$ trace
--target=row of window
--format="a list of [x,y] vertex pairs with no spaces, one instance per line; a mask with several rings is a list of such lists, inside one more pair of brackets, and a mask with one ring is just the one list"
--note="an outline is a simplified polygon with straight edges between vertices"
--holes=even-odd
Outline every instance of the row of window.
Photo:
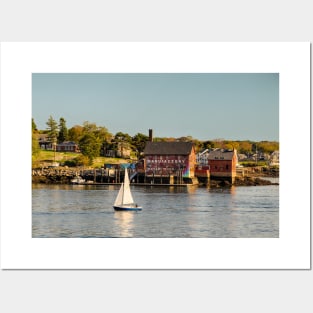
[[180,160],[174,159],[176,160],[169,160],[155,159],[149,160],[148,158],[147,163],[157,163],[172,164],[181,164],[183,163],[184,165],[185,161],[186,160],[182,160],[178,159]]
[[[156,167],[149,165],[147,165],[147,169],[163,170],[177,170],[180,168],[176,167],[160,167],[156,166]],[[183,170],[186,168],[184,167],[180,167],[181,170]]]
[[[226,165],[225,168],[227,171],[229,169],[229,165]],[[222,170],[220,171],[224,170],[224,167],[220,167],[219,170]],[[217,170],[218,170],[218,166],[215,166],[214,169]]]
[[[171,168],[167,168],[166,170],[164,169],[156,168],[154,169],[148,169],[146,170],[146,174],[150,175],[152,174],[159,175],[174,174],[174,173],[177,174],[177,169]],[[182,171],[179,173],[183,173],[183,171]]]

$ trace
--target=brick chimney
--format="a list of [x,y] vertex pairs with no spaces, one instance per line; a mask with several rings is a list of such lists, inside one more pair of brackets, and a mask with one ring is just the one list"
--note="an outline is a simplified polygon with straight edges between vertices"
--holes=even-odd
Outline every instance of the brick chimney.
[[151,129],[149,129],[149,141],[152,142],[153,140],[153,130]]

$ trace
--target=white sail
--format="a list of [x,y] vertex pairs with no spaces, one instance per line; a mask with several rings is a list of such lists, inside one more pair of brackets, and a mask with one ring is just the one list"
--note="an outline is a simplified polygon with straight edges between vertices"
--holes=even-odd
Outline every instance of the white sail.
[[124,182],[122,183],[116,199],[114,203],[114,209],[117,211],[125,211],[123,210],[130,211],[141,211],[142,207],[138,206],[134,201],[131,192],[130,187],[130,183],[127,170],[126,168],[125,171]]
[[128,175],[128,173],[127,169],[125,169],[124,186],[123,200],[123,204],[130,204],[134,203],[134,201],[131,192],[130,187],[130,183]]
[[114,203],[114,206],[117,206],[127,204],[133,204],[134,202],[131,192],[130,188],[130,184],[128,174],[127,169],[125,169],[125,173],[124,182],[121,186],[118,194],[116,199]]
[[124,186],[123,182],[120,188],[119,192],[116,199],[114,203],[114,206],[122,205],[123,203],[123,191],[124,189],[123,184]]

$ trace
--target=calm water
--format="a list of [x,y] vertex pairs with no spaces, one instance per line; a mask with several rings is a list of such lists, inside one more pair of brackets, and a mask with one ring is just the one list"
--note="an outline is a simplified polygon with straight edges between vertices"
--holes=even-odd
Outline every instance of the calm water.
[[112,206],[120,186],[38,185],[33,185],[32,196],[32,236],[57,238],[62,237],[137,237],[162,238],[179,237],[208,238],[237,237],[245,238],[268,237],[279,237],[279,186],[236,187],[220,189],[210,189],[203,187],[155,187],[131,186],[133,196],[136,202],[144,208],[141,212],[115,212]]

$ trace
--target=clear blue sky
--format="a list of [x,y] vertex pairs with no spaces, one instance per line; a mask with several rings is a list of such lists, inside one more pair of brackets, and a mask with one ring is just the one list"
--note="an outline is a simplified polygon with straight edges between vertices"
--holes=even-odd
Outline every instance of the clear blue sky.
[[38,128],[43,130],[47,128],[46,123],[50,115],[58,122],[61,117],[65,118],[68,129],[75,125],[82,125],[85,120],[100,126],[104,126],[113,134],[119,131],[127,133],[132,136],[138,133],[148,134],[148,129],[153,128],[155,137],[172,137],[191,136],[200,140],[220,138],[234,140],[251,140],[255,141],[268,140],[279,141],[279,73],[258,73],[254,74],[246,73],[231,74],[197,73],[193,74],[177,73],[134,73],[76,74],[34,73],[32,77],[32,115]]

